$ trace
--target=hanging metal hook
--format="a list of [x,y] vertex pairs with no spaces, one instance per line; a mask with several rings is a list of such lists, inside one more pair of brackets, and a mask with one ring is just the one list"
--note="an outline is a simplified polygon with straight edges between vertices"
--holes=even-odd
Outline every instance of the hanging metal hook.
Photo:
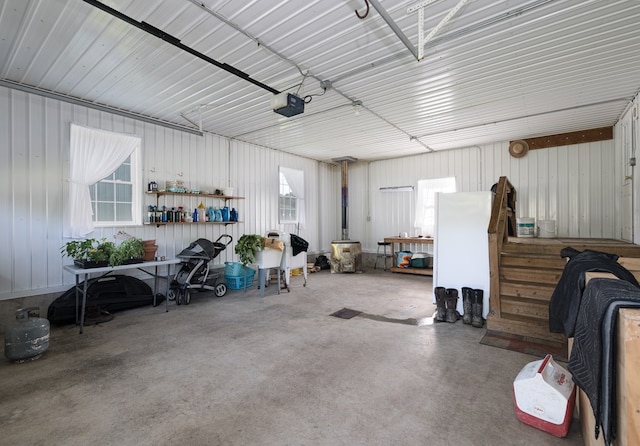
[[366,7],[366,11],[363,16],[362,14],[361,16],[357,9],[355,12],[358,18],[363,19],[365,19],[368,15],[370,10],[370,6],[368,0],[365,0]]

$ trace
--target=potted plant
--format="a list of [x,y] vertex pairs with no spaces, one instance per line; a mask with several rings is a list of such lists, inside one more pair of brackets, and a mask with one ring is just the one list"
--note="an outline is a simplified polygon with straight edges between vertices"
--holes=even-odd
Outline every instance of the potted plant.
[[255,234],[244,234],[239,239],[235,247],[235,253],[238,254],[241,262],[244,266],[256,262],[256,253],[262,250],[264,246],[262,236]]
[[84,268],[94,268],[108,265],[111,256],[115,250],[115,244],[103,238],[101,239],[90,238],[83,240],[74,240],[66,243],[61,249],[61,253],[73,259],[76,266]]
[[110,266],[116,266],[124,264],[141,263],[145,253],[143,240],[138,238],[133,237],[123,240],[114,250],[110,257],[109,262]]

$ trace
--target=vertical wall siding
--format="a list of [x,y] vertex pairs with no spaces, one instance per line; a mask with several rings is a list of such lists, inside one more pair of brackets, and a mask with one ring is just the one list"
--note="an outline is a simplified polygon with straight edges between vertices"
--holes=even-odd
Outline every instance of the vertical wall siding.
[[517,214],[522,217],[532,217],[538,220],[556,220],[558,236],[568,237],[619,238],[620,226],[618,218],[620,187],[622,180],[619,167],[620,161],[612,140],[593,143],[558,147],[530,151],[525,157],[517,159],[510,156],[506,142],[369,163],[358,165],[351,175],[352,185],[364,180],[368,171],[368,190],[367,209],[351,206],[352,235],[364,241],[363,249],[372,253],[377,249],[376,241],[403,232],[415,234],[414,222],[416,192],[381,193],[378,188],[392,186],[417,186],[417,180],[455,176],[458,191],[487,190],[505,174],[517,190]]
[[[396,236],[403,231],[415,236],[418,231],[415,227],[415,205],[418,180],[454,176],[458,191],[472,191],[483,190],[483,165],[480,146],[463,149],[439,152],[390,160],[373,162],[363,166],[363,170],[367,170],[369,174],[369,184],[368,213],[355,219],[368,223],[361,227],[361,236],[366,242],[362,249],[374,252],[377,247],[376,242],[388,236]],[[413,186],[415,192],[381,192],[380,187]],[[367,214],[371,218],[367,221]]]
[[[0,196],[5,216],[0,232],[0,298],[8,298],[49,289],[62,289],[74,279],[61,269],[68,261],[60,256],[67,208],[69,151],[69,127],[71,122],[103,129],[136,134],[142,138],[143,185],[152,179],[162,184],[168,179],[182,178],[188,186],[212,190],[231,185],[243,199],[230,202],[238,210],[242,223],[237,225],[190,225],[99,228],[91,236],[112,238],[120,230],[144,239],[157,239],[158,255],[173,256],[200,236],[215,240],[223,233],[229,233],[236,240],[244,233],[264,233],[272,228],[295,233],[298,228],[278,225],[278,167],[283,166],[305,171],[307,220],[298,233],[310,242],[310,252],[326,252],[332,240],[341,238],[341,196],[340,167],[208,134],[203,137],[0,87],[0,112],[7,118],[0,120]],[[507,175],[518,191],[518,215],[556,220],[560,237],[620,237],[619,198],[623,172],[620,151],[612,141],[533,150],[520,160],[509,156],[507,142],[368,163],[356,162],[349,165],[349,237],[361,242],[365,251],[375,252],[377,240],[403,232],[414,233],[415,192],[381,193],[379,187],[417,185],[418,180],[455,175],[459,191],[489,190],[501,175]],[[166,206],[197,207],[200,197],[166,197]],[[236,258],[231,244],[215,261],[221,265]],[[155,203],[153,196],[143,195],[144,206]],[[213,200],[207,200],[206,205],[220,206]]]
[[556,220],[557,234],[564,237],[619,238],[620,230],[617,215],[621,181],[613,140],[591,143],[532,150],[523,158],[513,158],[508,153],[508,145],[504,143],[485,146],[483,150],[484,157],[487,161],[485,169],[487,177],[492,179],[487,184],[495,182],[501,175],[506,175],[517,190],[517,215],[521,217],[532,217],[538,220]]
[[[237,209],[242,223],[235,225],[193,225],[122,227],[97,228],[90,236],[111,239],[120,231],[145,239],[155,239],[158,246],[158,255],[173,257],[193,241],[201,237],[216,240],[221,234],[228,233],[236,240],[244,233],[266,233],[270,228],[297,233],[297,227],[278,225],[278,166],[284,166],[304,170],[307,190],[307,221],[299,234],[310,242],[310,251],[325,251],[334,237],[337,211],[336,198],[340,170],[335,166],[240,142],[209,134],[203,137],[91,109],[0,87],[0,112],[5,119],[0,120],[0,196],[5,214],[0,232],[0,244],[4,253],[0,258],[0,299],[65,289],[73,282],[73,277],[61,268],[71,260],[62,257],[60,250],[66,241],[62,236],[66,222],[69,166],[69,129],[71,123],[136,135],[142,138],[142,182],[145,189],[149,180],[156,180],[162,188],[166,180],[182,179],[187,186],[212,191],[229,186],[234,187],[234,194],[246,199],[229,201],[229,206]],[[224,206],[224,201],[199,197],[167,196],[158,202],[169,207],[182,205],[191,210],[202,201],[207,206]],[[219,265],[238,259],[231,245],[214,260]],[[143,194],[143,216],[147,205],[155,204],[155,196]]]
[[[331,227],[335,216],[335,200],[330,192],[335,190],[335,185],[339,180],[339,169],[335,166],[265,148],[255,146],[232,140],[230,144],[231,177],[236,178],[243,189],[237,192],[246,197],[243,211],[241,207],[242,230],[247,233],[265,234],[268,230],[276,230],[298,234],[309,242],[309,252],[325,251],[331,239],[330,231],[325,228]],[[279,167],[285,167],[302,170],[305,177],[305,197],[306,219],[304,225],[278,224]]]

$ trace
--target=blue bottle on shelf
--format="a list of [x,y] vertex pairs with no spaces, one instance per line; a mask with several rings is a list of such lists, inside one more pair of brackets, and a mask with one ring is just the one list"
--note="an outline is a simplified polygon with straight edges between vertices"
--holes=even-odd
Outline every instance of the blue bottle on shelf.
[[198,209],[196,208],[195,207],[193,214],[193,222],[195,223],[199,221]]
[[224,206],[222,209],[222,219],[225,223],[226,222],[230,220],[230,215],[228,206]]
[[232,208],[230,214],[230,221],[237,222],[238,220],[238,213],[236,209],[234,208]]

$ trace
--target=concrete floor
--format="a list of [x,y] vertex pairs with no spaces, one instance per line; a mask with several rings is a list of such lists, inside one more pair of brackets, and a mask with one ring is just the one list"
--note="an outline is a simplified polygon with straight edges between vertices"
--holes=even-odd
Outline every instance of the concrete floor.
[[16,445],[414,445],[583,445],[579,422],[575,418],[567,438],[559,439],[516,420],[511,392],[513,380],[524,365],[539,358],[478,344],[485,330],[457,323],[416,326],[357,317],[347,320],[328,316],[344,307],[394,319],[431,317],[431,278],[370,270],[362,274],[331,274],[327,271],[310,274],[307,288],[302,287],[302,277],[292,277],[291,293],[276,294],[276,285],[268,286],[264,300],[256,289],[229,292],[220,299],[208,293],[194,294],[190,306],[150,307],[116,313],[113,321],[85,328],[85,333],[79,336],[76,326],[52,327],[49,351],[38,360],[20,364],[0,360],[0,443]]

